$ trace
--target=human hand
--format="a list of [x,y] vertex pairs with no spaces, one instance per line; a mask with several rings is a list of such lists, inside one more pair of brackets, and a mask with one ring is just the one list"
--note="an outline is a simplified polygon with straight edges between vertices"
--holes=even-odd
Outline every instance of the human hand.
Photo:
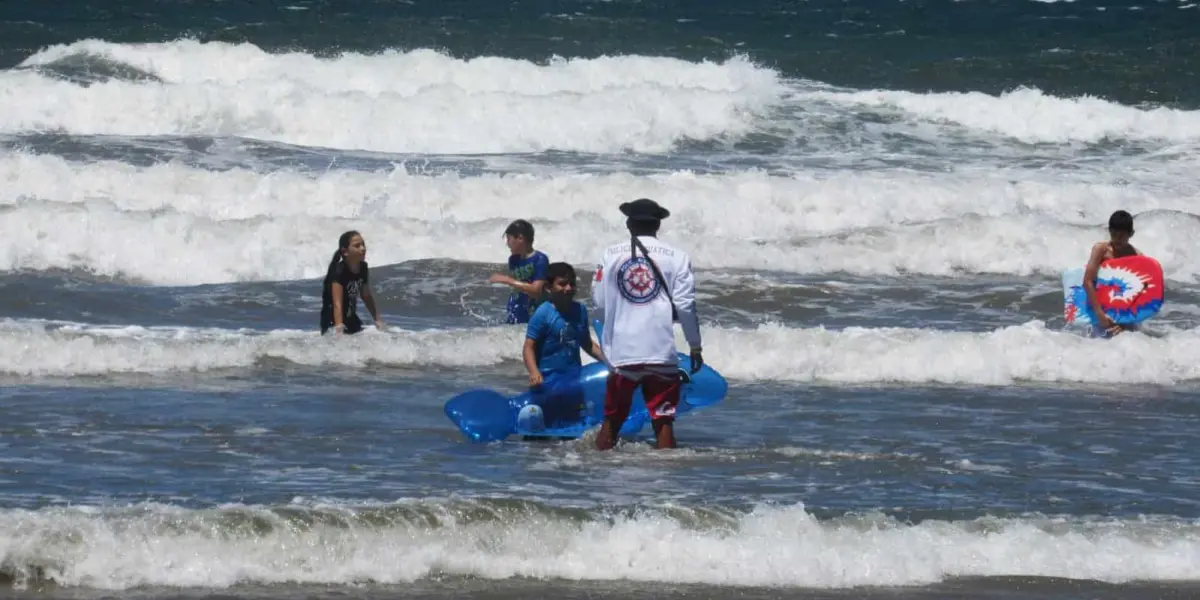
[[488,280],[489,283],[494,283],[507,284],[512,279],[508,276],[500,273],[495,273],[490,276]]
[[1124,330],[1123,326],[1118,324],[1106,314],[1100,314],[1098,319],[1100,327],[1106,331],[1109,335],[1114,335]]
[[381,319],[376,319],[374,323],[378,331],[386,331],[386,326],[385,322]]
[[537,371],[529,373],[529,383],[530,387],[537,387],[543,384],[543,377],[541,373]]
[[691,367],[690,372],[693,374],[699,371],[704,366],[704,361],[701,348],[693,348],[690,353]]

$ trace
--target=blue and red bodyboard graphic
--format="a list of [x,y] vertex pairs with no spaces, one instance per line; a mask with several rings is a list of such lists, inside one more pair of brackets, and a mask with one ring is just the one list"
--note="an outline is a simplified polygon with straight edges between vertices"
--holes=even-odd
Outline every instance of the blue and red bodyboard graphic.
[[[1162,268],[1158,261],[1147,256],[1132,256],[1104,261],[1099,268],[1096,281],[1097,298],[1105,314],[1117,324],[1127,325],[1138,324],[1156,315],[1161,309],[1165,301],[1165,286]],[[1083,284],[1084,268],[1074,268],[1063,272],[1062,283],[1064,298],[1064,316],[1066,324],[1095,324],[1097,320],[1090,306]]]

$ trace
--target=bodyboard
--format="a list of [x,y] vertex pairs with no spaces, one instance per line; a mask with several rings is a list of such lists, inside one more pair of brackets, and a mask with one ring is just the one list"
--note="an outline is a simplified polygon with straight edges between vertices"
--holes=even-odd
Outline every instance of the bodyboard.
[[[1104,313],[1116,323],[1123,325],[1133,325],[1141,323],[1158,314],[1165,301],[1165,283],[1162,269],[1157,260],[1147,256],[1131,256],[1104,261],[1100,266],[1096,281],[1097,297]],[[1064,317],[1067,325],[1080,324],[1096,325],[1097,319],[1087,299],[1086,291],[1083,286],[1084,267],[1065,270],[1061,278],[1064,303]]]

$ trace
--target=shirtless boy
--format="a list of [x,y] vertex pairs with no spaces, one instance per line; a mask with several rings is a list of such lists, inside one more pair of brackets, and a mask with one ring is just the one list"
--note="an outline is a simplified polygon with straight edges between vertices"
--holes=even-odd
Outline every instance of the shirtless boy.
[[1101,263],[1110,259],[1140,255],[1141,253],[1128,242],[1134,233],[1133,218],[1129,212],[1119,209],[1110,216],[1108,227],[1110,235],[1110,241],[1096,243],[1092,248],[1087,266],[1083,278],[1083,285],[1090,305],[1098,320],[1094,328],[1095,333],[1108,337],[1127,330],[1135,330],[1135,326],[1123,326],[1117,324],[1103,312],[1097,296],[1095,283]]

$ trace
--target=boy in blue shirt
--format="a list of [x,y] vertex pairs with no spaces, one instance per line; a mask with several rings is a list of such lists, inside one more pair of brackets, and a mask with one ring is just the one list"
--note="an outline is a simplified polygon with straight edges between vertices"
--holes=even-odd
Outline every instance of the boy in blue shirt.
[[508,260],[508,274],[496,273],[489,278],[489,283],[503,283],[513,288],[506,307],[506,324],[529,323],[531,313],[541,304],[547,276],[548,258],[545,254],[533,248],[534,230],[532,224],[525,220],[519,219],[509,224],[504,233],[505,240],[511,254]]
[[523,348],[523,361],[529,375],[530,387],[541,386],[545,377],[580,369],[582,365],[580,355],[581,350],[587,353],[598,361],[604,361],[599,344],[591,338],[586,307],[574,299],[577,283],[577,276],[572,266],[564,262],[557,262],[547,266],[546,276],[549,283],[550,301],[542,304],[528,322],[526,337]]

